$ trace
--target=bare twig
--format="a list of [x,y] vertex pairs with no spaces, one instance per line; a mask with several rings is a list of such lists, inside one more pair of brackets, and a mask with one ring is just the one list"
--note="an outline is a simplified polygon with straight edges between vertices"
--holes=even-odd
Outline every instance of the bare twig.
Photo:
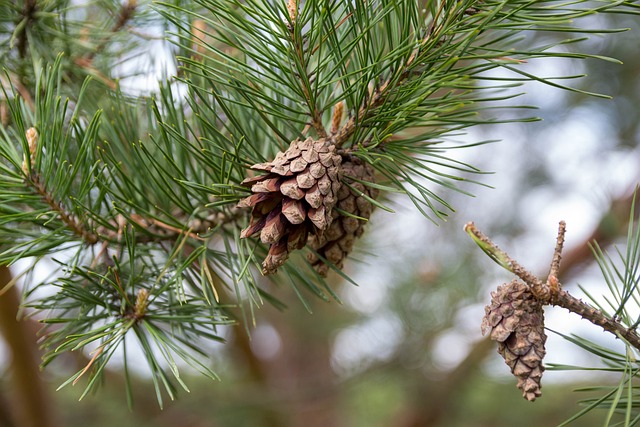
[[478,230],[474,224],[471,222],[465,225],[465,230],[487,254],[502,266],[520,278],[531,287],[532,291],[536,297],[544,303],[548,303],[550,297],[548,289],[545,284],[538,278],[527,270],[494,243],[485,235]]
[[558,277],[560,268],[561,254],[563,249],[565,238],[566,229],[566,225],[565,221],[560,221],[554,254],[551,264],[549,275],[550,276]]

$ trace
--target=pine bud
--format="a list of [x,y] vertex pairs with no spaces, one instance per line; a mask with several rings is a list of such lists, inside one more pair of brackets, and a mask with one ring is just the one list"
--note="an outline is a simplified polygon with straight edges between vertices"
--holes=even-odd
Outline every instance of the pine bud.
[[147,308],[149,301],[148,302],[149,295],[148,291],[142,287],[138,292],[136,298],[133,315],[136,320],[140,320],[145,316]]
[[36,158],[37,144],[39,136],[36,129],[33,126],[26,131],[26,137],[28,145],[29,155],[29,159],[28,161],[26,152],[23,156],[22,170],[25,175],[29,175],[30,168],[34,165]]
[[287,8],[289,16],[289,18],[292,24],[295,24],[297,19],[298,11],[298,0],[288,0],[287,3]]
[[337,133],[343,118],[344,112],[344,101],[341,101],[334,106],[333,114],[332,116],[330,133],[333,134]]

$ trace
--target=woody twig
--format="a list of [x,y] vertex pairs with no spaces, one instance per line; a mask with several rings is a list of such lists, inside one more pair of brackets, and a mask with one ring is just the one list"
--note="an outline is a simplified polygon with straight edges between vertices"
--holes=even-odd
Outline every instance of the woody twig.
[[617,338],[623,339],[636,349],[640,350],[640,336],[635,328],[628,328],[615,319],[607,317],[603,312],[575,297],[563,289],[557,277],[566,228],[564,221],[560,222],[557,240],[549,275],[545,283],[537,277],[502,250],[488,237],[478,230],[472,222],[465,224],[465,230],[480,247],[486,253],[500,265],[520,278],[530,289],[532,293],[542,305],[550,305],[562,307],[601,327],[606,331],[613,334]]

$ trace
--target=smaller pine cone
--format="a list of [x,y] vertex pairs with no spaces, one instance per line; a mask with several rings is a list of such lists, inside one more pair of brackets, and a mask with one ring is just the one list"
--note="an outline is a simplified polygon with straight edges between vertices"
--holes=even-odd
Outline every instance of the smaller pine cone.
[[309,233],[317,234],[327,229],[333,219],[332,210],[336,203],[342,175],[340,166],[343,158],[335,152],[335,146],[325,139],[315,140],[308,138],[304,141],[296,139],[285,152],[279,152],[272,161],[253,165],[251,169],[268,172],[262,175],[245,179],[242,184],[251,187],[253,194],[238,203],[238,207],[252,207],[252,214],[249,226],[240,233],[243,239],[260,233],[261,242],[271,245],[263,264],[263,274],[272,274],[285,262],[291,251],[302,248],[306,245]]
[[541,395],[541,379],[544,369],[542,362],[546,353],[545,349],[546,335],[544,329],[544,319],[542,306],[532,293],[527,285],[514,279],[511,283],[501,285],[492,294],[491,304],[485,307],[485,314],[481,326],[483,335],[489,333],[492,340],[498,341],[498,353],[504,358],[512,373],[518,380],[517,387],[523,391],[523,397],[532,402]]
[[[337,193],[338,199],[336,207],[333,211],[331,224],[323,233],[311,236],[308,244],[323,258],[333,264],[340,270],[343,266],[344,260],[352,250],[356,239],[363,234],[365,225],[375,207],[365,196],[375,200],[380,192],[376,189],[348,178],[352,177],[364,182],[375,182],[375,169],[371,166],[356,158],[343,162],[341,167],[344,175],[343,181],[350,185],[342,185]],[[310,253],[307,258],[321,276],[326,276],[330,268],[325,262],[314,253]],[[343,215],[340,211],[349,213],[354,216]]]

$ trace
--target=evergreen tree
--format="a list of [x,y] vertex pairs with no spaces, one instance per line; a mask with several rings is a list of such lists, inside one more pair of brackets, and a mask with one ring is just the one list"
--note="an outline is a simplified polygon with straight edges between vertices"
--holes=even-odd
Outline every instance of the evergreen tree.
[[[310,295],[327,300],[339,299],[325,277],[336,276],[351,280],[341,269],[360,236],[376,224],[367,224],[374,208],[389,212],[381,220],[394,221],[386,195],[398,192],[426,217],[438,223],[454,209],[442,195],[443,190],[472,191],[470,184],[482,183],[482,171],[455,158],[455,151],[490,142],[459,143],[461,133],[474,125],[533,120],[528,117],[494,118],[501,101],[515,98],[520,82],[533,80],[561,89],[578,91],[557,78],[539,77],[527,71],[527,62],[548,57],[615,60],[579,51],[584,34],[622,31],[596,27],[598,13],[637,13],[637,6],[631,2],[433,1],[280,2],[209,0],[148,4],[135,2],[3,1],[0,5],[0,55],[3,59],[0,150],[0,266],[28,259],[33,265],[25,273],[25,306],[43,319],[44,366],[68,351],[85,349],[91,357],[64,385],[84,381],[86,394],[98,385],[112,356],[122,354],[126,372],[130,362],[128,348],[137,343],[152,374],[158,401],[175,396],[177,385],[187,388],[180,376],[178,358],[209,377],[216,378],[207,361],[207,341],[223,341],[223,326],[238,322],[250,329],[257,309],[266,303],[283,308],[279,295],[293,291],[305,306]],[[538,397],[543,351],[542,304],[559,304],[606,328],[638,350],[637,322],[625,307],[634,298],[637,234],[632,227],[624,271],[612,270],[604,253],[598,255],[616,302],[609,312],[597,299],[590,308],[564,292],[556,281],[563,231],[548,281],[541,283],[470,225],[469,231],[491,257],[525,280],[497,294],[484,326],[500,344],[528,400]],[[158,89],[150,92],[131,87],[158,69],[164,74]],[[45,259],[56,264],[49,279],[34,281],[29,274]],[[633,357],[616,355],[614,359],[631,385]],[[612,411],[621,404],[622,384],[608,401]],[[549,40],[532,34],[565,34],[569,37]],[[632,398],[627,399],[627,422],[633,424]],[[520,342],[535,353],[524,362]],[[512,308],[526,300],[524,309]]]

